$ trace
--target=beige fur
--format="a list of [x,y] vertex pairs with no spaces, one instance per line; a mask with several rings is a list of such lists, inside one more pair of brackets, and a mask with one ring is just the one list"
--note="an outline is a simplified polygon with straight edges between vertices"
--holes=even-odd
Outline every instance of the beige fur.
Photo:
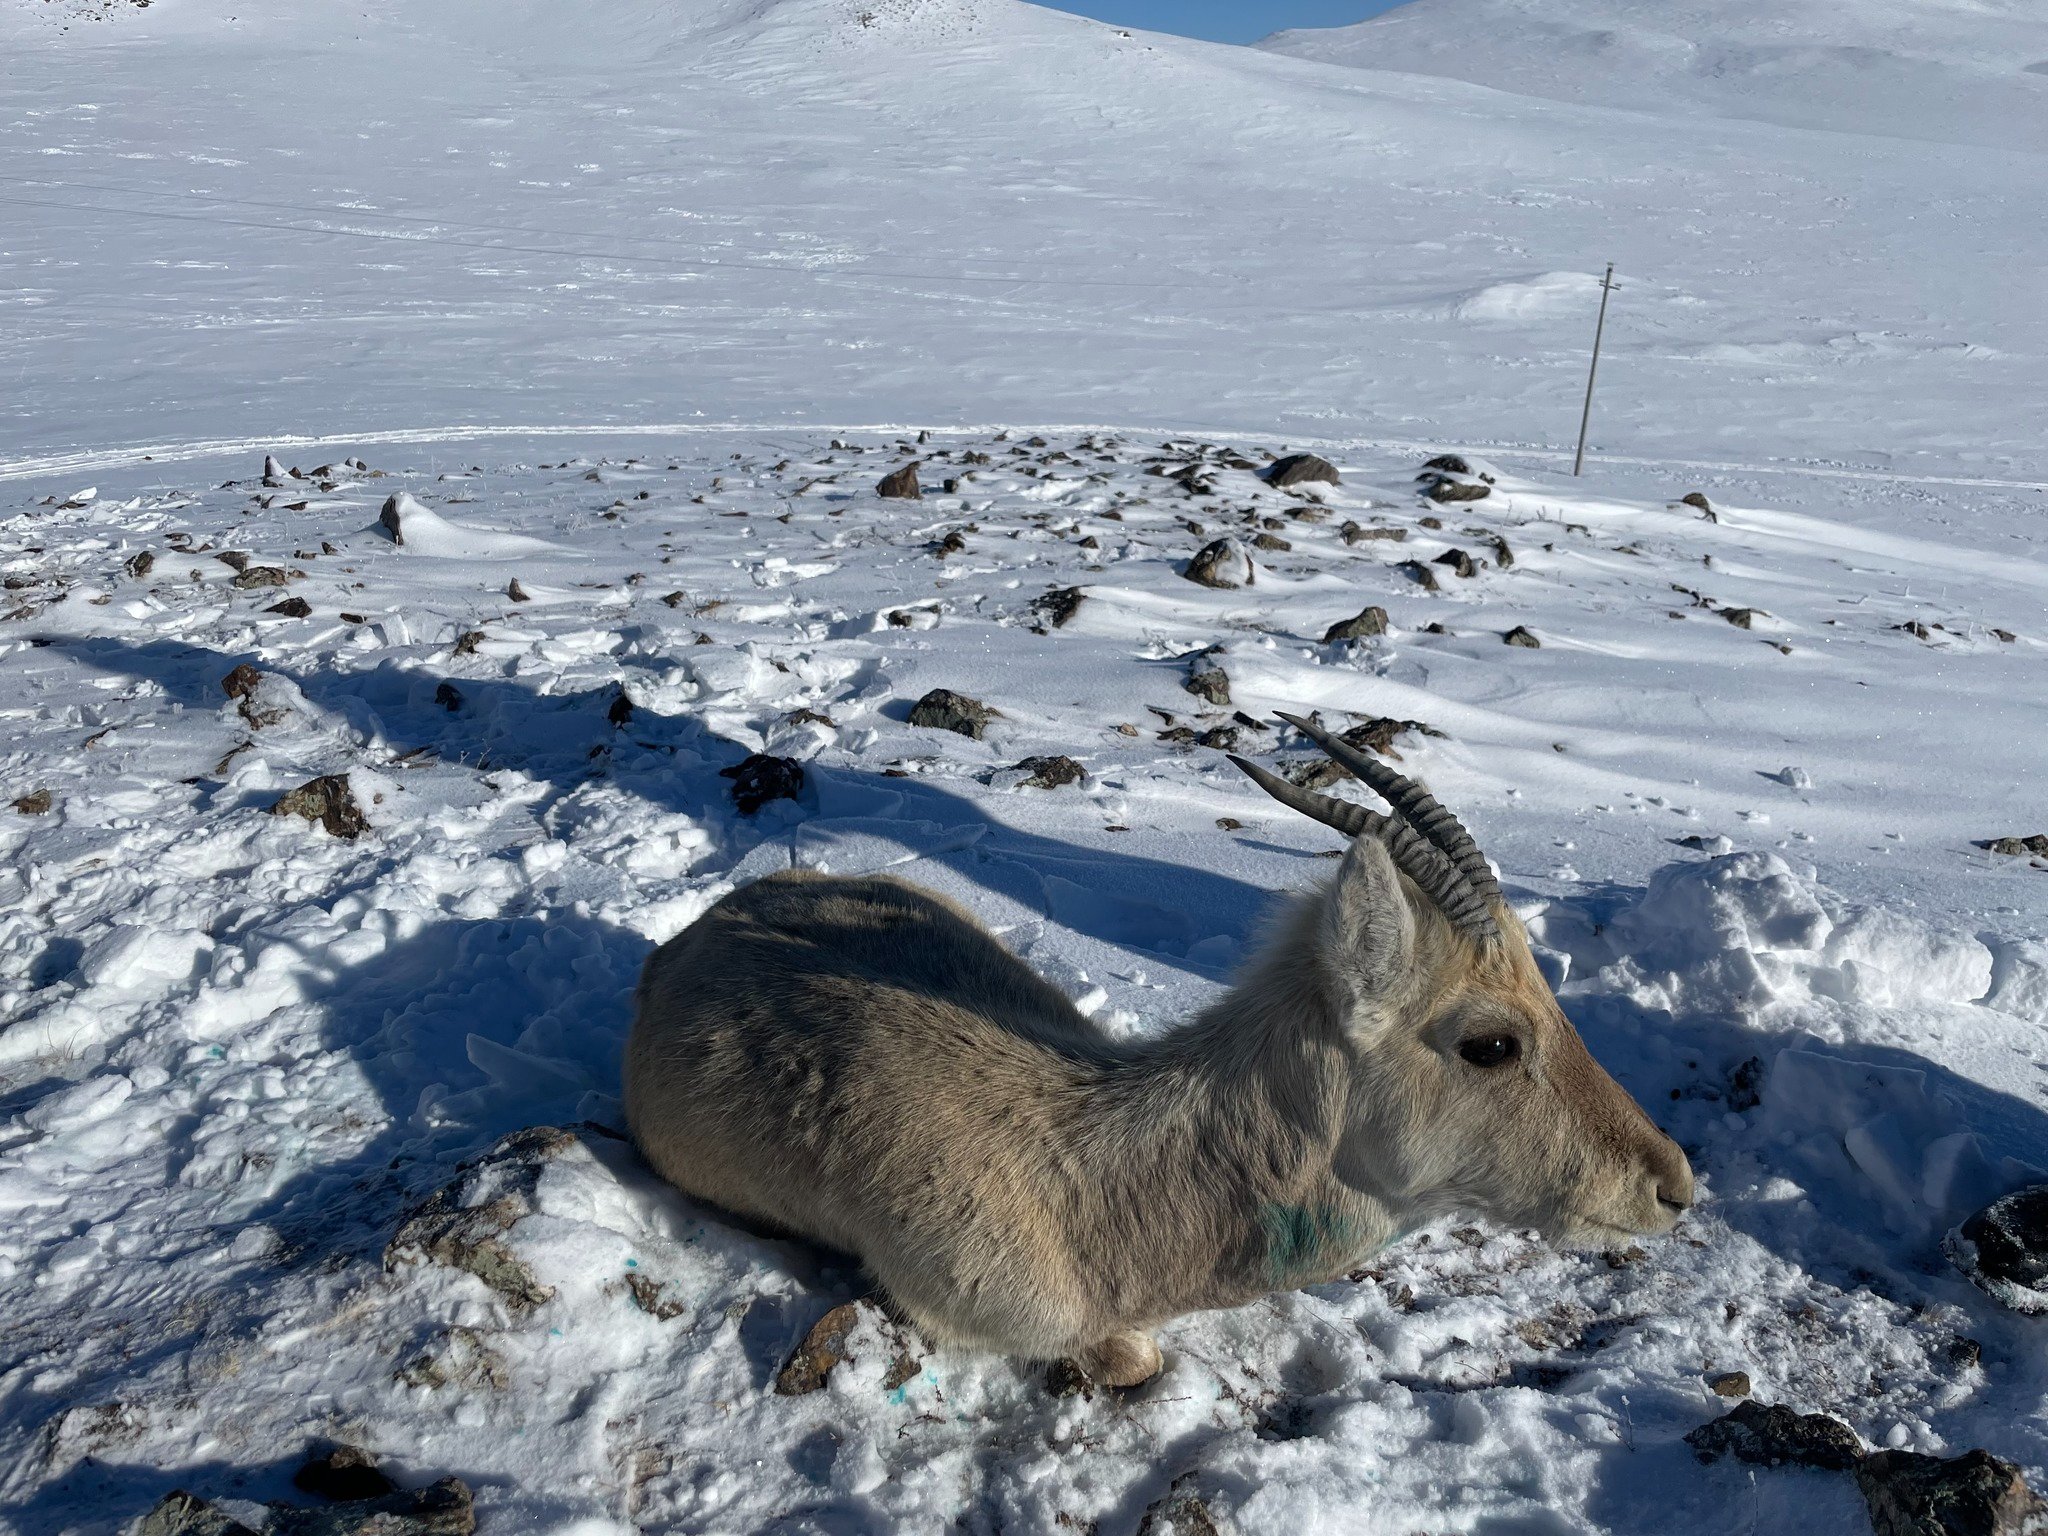
[[[1687,1160],[1593,1060],[1549,994],[1513,916],[1498,912],[1506,942],[1479,946],[1453,929],[1369,837],[1357,840],[1328,886],[1294,903],[1229,993],[1189,1024],[1142,1044],[1113,1043],[954,905],[895,880],[782,873],[732,893],[648,960],[625,1058],[625,1107],[634,1137],[656,1170],[692,1195],[853,1253],[929,1338],[1032,1358],[1068,1357],[1113,1384],[1146,1379],[1160,1364],[1146,1329],[1180,1314],[1335,1278],[1415,1224],[1468,1209],[1572,1243],[1668,1229],[1693,1192]],[[1458,1045],[1487,1034],[1514,1034],[1522,1055],[1506,1067],[1469,1066]]]

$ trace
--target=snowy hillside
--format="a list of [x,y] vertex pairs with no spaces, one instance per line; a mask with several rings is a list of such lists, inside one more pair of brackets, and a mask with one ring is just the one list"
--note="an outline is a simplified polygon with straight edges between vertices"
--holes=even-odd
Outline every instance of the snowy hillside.
[[1420,0],[1350,27],[1278,32],[1259,46],[1293,56],[1361,68],[1437,75],[1525,95],[1652,113],[1719,117],[1888,138],[1922,139],[2039,155],[2048,144],[2048,15],[2032,0],[1595,0]]
[[[0,1531],[111,1533],[179,1488],[267,1536],[321,1530],[292,1474],[324,1442],[361,1447],[407,1490],[462,1478],[482,1532],[1771,1532],[1850,1536],[1871,1524],[1847,1472],[1700,1463],[1685,1441],[1732,1393],[1836,1416],[1868,1447],[1996,1452],[2048,1487],[2045,1325],[1980,1293],[1943,1257],[1942,1235],[1984,1200],[2048,1171],[2048,856],[1982,846],[2048,832],[2042,785],[2048,315],[2027,298],[2048,227],[2019,106],[2004,148],[1557,100],[1537,89],[1135,36],[1003,0],[276,4],[0,2],[0,207],[17,285],[0,299],[0,906]],[[1271,719],[1282,708],[1359,731],[1471,821],[1593,1051],[1692,1155],[1703,1199],[1672,1237],[1615,1255],[1555,1254],[1524,1234],[1446,1221],[1323,1286],[1164,1328],[1167,1371],[1131,1394],[1073,1391],[1038,1365],[925,1349],[866,1318],[818,1392],[773,1389],[798,1340],[864,1283],[824,1254],[747,1231],[661,1186],[618,1138],[617,1053],[642,958],[737,883],[788,865],[892,872],[961,900],[1113,1034],[1162,1029],[1215,996],[1275,898],[1325,874],[1336,839],[1253,790],[1224,752],[1311,776],[1319,757]],[[1896,0],[1862,32],[1797,13],[1798,35],[1962,69],[2018,11],[1976,6],[1976,32]],[[1600,262],[1622,268],[1588,478],[1566,474]],[[910,723],[912,705],[943,687],[996,710],[980,739]],[[1476,35],[1469,0],[1399,14],[1418,51]],[[757,752],[800,764],[792,795],[756,804],[729,771]],[[1343,480],[1277,490],[1259,472],[1293,448],[1327,455]],[[1189,559],[1225,536],[1252,562],[1248,585],[1192,582]],[[1833,100],[1840,60],[1802,56],[1813,101]],[[915,462],[921,500],[881,500],[878,481]]]

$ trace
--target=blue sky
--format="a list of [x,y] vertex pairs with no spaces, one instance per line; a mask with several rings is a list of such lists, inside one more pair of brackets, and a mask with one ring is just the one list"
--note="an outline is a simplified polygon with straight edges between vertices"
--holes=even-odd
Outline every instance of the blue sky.
[[1285,28],[1342,26],[1392,8],[1399,0],[1038,0],[1044,4],[1126,26],[1175,33],[1233,43],[1248,43]]

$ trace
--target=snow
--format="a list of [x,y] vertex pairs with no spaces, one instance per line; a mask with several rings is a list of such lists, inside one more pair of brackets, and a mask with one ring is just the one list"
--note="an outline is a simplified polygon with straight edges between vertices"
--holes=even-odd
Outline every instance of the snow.
[[[1978,114],[1937,91],[1859,118],[1841,48],[1949,74],[2048,53],[2017,9],[1923,4],[1784,12],[1797,93],[1764,90],[1764,67],[1658,74],[1691,10],[1583,0],[1542,11],[1619,39],[1566,65],[1472,0],[1427,0],[1388,19],[1417,52],[1373,70],[1117,31],[999,0],[314,8],[170,0],[112,11],[9,1],[0,11],[12,295],[0,423],[0,1248],[0,1526],[107,1533],[180,1486],[258,1522],[314,1440],[366,1444],[407,1484],[463,1476],[487,1531],[1131,1530],[1190,1495],[1234,1530],[1865,1531],[1849,1479],[1697,1465],[1681,1436],[1725,1407],[1704,1378],[1741,1368],[1764,1400],[1839,1414],[1868,1442],[2048,1464],[2040,1322],[2003,1310],[1943,1259],[1942,1236],[1977,1205],[2048,1170],[2048,909],[2039,862],[1976,845],[2036,831],[2047,593],[2038,421],[2048,317],[2011,291],[2043,232],[2020,68]],[[1693,1156],[1704,1199],[1675,1236],[1608,1259],[1457,1221],[1415,1233],[1343,1282],[1169,1325],[1164,1376],[1132,1395],[1055,1396],[1025,1363],[939,1352],[895,1388],[878,1327],[811,1397],[768,1389],[796,1339],[863,1282],[829,1254],[743,1229],[660,1185],[617,1136],[617,1054],[642,958],[736,884],[782,867],[891,872],[962,901],[1113,1034],[1164,1029],[1224,985],[1274,898],[1328,872],[1332,835],[1263,798],[1222,756],[1297,761],[1275,710],[1424,721],[1395,750],[1478,834],[1591,1049]],[[517,1305],[469,1270],[385,1248],[442,1188],[519,1208],[498,1241],[549,1296]],[[1566,474],[1600,269],[1620,264],[1588,478]],[[320,775],[342,775],[369,828],[352,842],[267,806]],[[740,816],[721,771],[760,751],[803,762],[802,793]],[[998,709],[982,741],[909,725],[909,705],[941,687]],[[1422,459],[1449,448],[1492,479],[1484,499],[1438,506],[1416,494]],[[1255,581],[1226,591],[1181,574],[1218,537],[1245,549]],[[1290,450],[1331,459],[1343,483],[1274,490],[1256,469]],[[576,1133],[527,1167],[488,1153],[533,1125]],[[1028,788],[1017,763],[1075,757],[1080,785]],[[1183,689],[1195,656],[1229,677],[1229,708]],[[874,483],[915,458],[925,499],[881,501]],[[1324,646],[1364,605],[1388,611],[1387,635]]]

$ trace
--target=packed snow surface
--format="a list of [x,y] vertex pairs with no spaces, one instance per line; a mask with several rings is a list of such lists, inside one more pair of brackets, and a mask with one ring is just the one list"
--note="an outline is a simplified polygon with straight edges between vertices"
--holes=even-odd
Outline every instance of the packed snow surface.
[[[2019,6],[1780,7],[1795,90],[1766,89],[1766,60],[1701,71],[1671,48],[1709,8],[1436,0],[1397,14],[1407,57],[1332,63],[1120,32],[999,0],[276,5],[0,0],[0,205],[14,271],[0,346],[0,786],[0,1528],[108,1533],[181,1486],[258,1528],[314,1442],[362,1444],[408,1485],[462,1476],[486,1532],[1133,1532],[1195,1497],[1231,1532],[1865,1532],[1861,1499],[1841,1474],[1698,1465],[1681,1437],[1726,1407],[1706,1378],[1744,1370],[1760,1399],[1838,1414],[1872,1446],[1995,1451],[2045,1480],[2048,1389],[2040,1321],[2006,1311],[1948,1265],[1942,1237],[1977,1205],[2048,1170],[2048,860],[1978,846],[2044,832],[2039,755],[2048,606],[2039,425],[2048,321],[2026,278],[2048,240],[2025,61],[2048,58]],[[779,867],[890,872],[960,900],[1112,1034],[1161,1031],[1217,995],[1275,899],[1326,874],[1335,837],[1258,794],[1223,752],[1303,772],[1318,756],[1271,719],[1391,720],[1392,751],[1473,826],[1593,1052],[1692,1154],[1703,1199],[1670,1238],[1600,1256],[1457,1220],[1413,1234],[1338,1283],[1165,1327],[1165,1374],[1131,1394],[1055,1395],[1041,1366],[940,1350],[903,1378],[871,1329],[816,1395],[770,1390],[795,1341],[865,1283],[832,1255],[744,1229],[658,1183],[618,1136],[617,1055],[643,956],[738,883]],[[506,1208],[494,1284],[397,1239],[440,1189]],[[1600,270],[1620,266],[1589,478],[1565,476]],[[801,792],[741,815],[724,771],[759,751],[801,762]],[[1859,118],[1848,68],[1968,80]],[[935,687],[997,709],[982,741],[907,723]],[[1249,561],[1228,590],[1185,579],[1194,552],[1228,535]],[[1268,487],[1267,456],[1311,448],[1343,483]],[[1456,449],[1469,502],[1419,497],[1422,458]],[[1575,66],[1509,24],[1610,30]],[[264,814],[318,779],[358,821]],[[1040,790],[1015,765],[1058,753],[1081,763],[1080,784]],[[1727,6],[1723,46],[1759,50],[1760,11]],[[915,461],[924,499],[880,500],[876,482]],[[1228,677],[1228,705],[1187,691],[1196,666]],[[1384,635],[1322,641],[1371,604]]]

